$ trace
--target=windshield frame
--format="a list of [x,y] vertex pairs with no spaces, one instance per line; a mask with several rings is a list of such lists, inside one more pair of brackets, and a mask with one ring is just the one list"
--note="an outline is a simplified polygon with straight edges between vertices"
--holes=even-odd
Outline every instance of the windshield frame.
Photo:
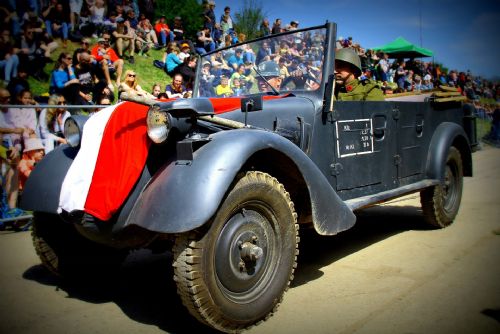
[[[318,81],[318,88],[311,90],[302,89],[282,90],[278,90],[281,94],[285,93],[286,94],[292,93],[301,95],[303,93],[308,95],[312,94],[310,93],[324,95],[325,82],[333,69],[331,69],[331,63],[329,54],[332,52],[331,47],[332,32],[335,40],[336,24],[327,21],[325,24],[316,26],[299,29],[261,37],[240,43],[217,49],[200,56],[196,69],[196,77],[193,89],[193,97],[208,97],[206,96],[200,96],[200,79],[202,74],[203,64],[207,59],[220,52],[242,48],[247,44],[251,44],[255,45],[267,40],[278,40],[289,35],[324,30],[323,40],[322,61],[321,69],[319,69],[320,77]],[[259,91],[255,92],[249,92],[244,96],[253,95],[259,95],[274,94],[270,88],[268,92],[263,92]],[[210,96],[215,98],[219,96]],[[253,71],[257,76],[259,75]]]

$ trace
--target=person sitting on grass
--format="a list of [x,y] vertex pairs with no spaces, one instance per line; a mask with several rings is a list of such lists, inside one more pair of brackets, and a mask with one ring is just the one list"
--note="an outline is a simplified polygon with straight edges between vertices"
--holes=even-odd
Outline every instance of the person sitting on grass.
[[216,95],[219,97],[229,97],[233,95],[234,93],[229,85],[229,79],[227,76],[223,76],[222,75],[220,84],[216,86],[215,91]]
[[48,153],[54,149],[57,146],[61,144],[66,144],[67,142],[63,134],[65,120],[72,115],[66,110],[66,101],[63,95],[54,94],[49,97],[48,104],[51,105],[58,105],[58,108],[44,108],[40,113],[38,120],[38,128],[40,136],[45,148],[45,152]]
[[168,75],[172,77],[175,72],[176,67],[183,63],[182,62],[179,58],[178,55],[180,52],[179,48],[178,48],[176,43],[169,43],[163,57],[163,61],[165,64],[165,70]]
[[185,86],[183,84],[183,79],[182,74],[178,73],[174,75],[174,76],[171,84],[166,86],[166,90],[165,92],[167,96],[168,99],[175,98],[187,98],[191,97],[191,92],[187,90]]
[[101,66],[104,76],[110,90],[114,90],[110,75],[116,71],[116,85],[119,86],[124,65],[123,60],[119,58],[115,51],[111,48],[110,43],[110,33],[104,33],[102,38],[98,38],[98,44],[92,49],[91,54]]
[[129,95],[140,96],[148,97],[153,98],[153,96],[144,90],[142,88],[138,83],[137,73],[132,70],[127,70],[124,77],[122,82],[119,87],[119,92],[120,94],[124,92],[128,93]]
[[134,64],[135,60],[134,61],[135,45],[135,34],[134,30],[125,24],[125,19],[120,17],[116,19],[117,25],[117,29],[111,33],[116,40],[115,44],[117,53],[119,58],[124,58],[124,53],[127,49],[129,53],[128,59],[130,64]]

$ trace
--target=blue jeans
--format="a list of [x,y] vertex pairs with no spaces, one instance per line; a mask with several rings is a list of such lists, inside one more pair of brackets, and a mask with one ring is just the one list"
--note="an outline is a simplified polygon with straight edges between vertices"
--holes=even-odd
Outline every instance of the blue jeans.
[[57,31],[53,31],[52,28],[50,19],[45,21],[47,33],[49,37],[53,37],[55,35],[60,36],[62,35],[63,40],[67,40],[68,39],[68,35],[71,24],[65,23],[67,22],[62,23],[62,25]]
[[208,52],[214,51],[216,48],[216,46],[214,42],[212,41],[205,45],[204,48],[200,47],[195,47],[196,52],[201,55],[203,55],[207,53]]
[[203,48],[199,47],[195,47],[195,50],[198,54],[203,55],[207,53],[207,51]]
[[4,69],[4,81],[9,82],[13,77],[17,77],[17,69],[19,64],[19,60],[18,56],[15,54],[9,57],[9,59],[6,59],[0,60],[0,69]]
[[[161,31],[159,36],[161,41],[162,45],[166,45],[167,43],[167,33],[165,31]],[[168,37],[170,43],[171,42],[174,40],[174,34],[171,30]]]
[[244,64],[245,63],[255,63],[256,61],[256,57],[254,53],[249,52],[245,52],[243,55]]

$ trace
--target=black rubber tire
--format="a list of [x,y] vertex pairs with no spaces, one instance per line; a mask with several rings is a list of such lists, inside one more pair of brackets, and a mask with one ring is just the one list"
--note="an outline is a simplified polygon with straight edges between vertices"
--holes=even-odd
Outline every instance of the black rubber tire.
[[[251,171],[238,180],[225,199],[205,233],[188,232],[177,236],[173,250],[174,256],[174,277],[181,300],[193,316],[203,323],[220,331],[231,333],[238,332],[267,319],[278,307],[293,278],[298,252],[299,242],[297,216],[294,209],[294,205],[284,187],[278,180],[263,172]],[[264,252],[262,256],[254,262],[243,259],[244,249],[253,243]]]
[[119,250],[98,244],[85,238],[78,233],[72,224],[62,221],[58,215],[35,212],[34,215],[32,235],[33,244],[37,254],[46,268],[54,274],[62,278],[90,280],[103,280],[112,276],[118,270],[128,253],[128,250]]
[[444,182],[440,184],[423,190],[420,194],[423,213],[427,223],[434,227],[443,228],[453,223],[459,209],[462,195],[463,185],[463,167],[460,153],[453,145],[448,152],[445,168]]

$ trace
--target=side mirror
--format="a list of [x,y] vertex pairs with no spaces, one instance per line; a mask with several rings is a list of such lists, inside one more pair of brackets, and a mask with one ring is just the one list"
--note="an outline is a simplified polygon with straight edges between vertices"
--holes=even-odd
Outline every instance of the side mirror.
[[263,107],[263,99],[261,95],[257,96],[247,97],[241,99],[241,111],[244,112],[248,112],[261,111]]

